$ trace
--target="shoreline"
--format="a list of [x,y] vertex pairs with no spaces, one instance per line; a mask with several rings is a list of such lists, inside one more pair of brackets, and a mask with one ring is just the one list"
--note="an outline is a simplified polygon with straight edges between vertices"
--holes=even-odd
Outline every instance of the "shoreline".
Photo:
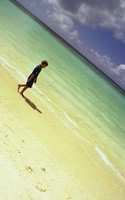
[[[0,148],[1,150],[0,163],[2,163],[1,175],[4,180],[5,188],[8,188],[8,194],[2,189],[2,199],[6,199],[9,194],[11,199],[29,200],[29,196],[33,199],[42,199],[40,198],[55,200],[62,200],[70,198],[73,200],[76,199],[83,200],[83,196],[89,200],[96,199],[96,200],[105,199],[102,192],[109,194],[111,199],[119,197],[119,200],[124,200],[125,193],[124,184],[108,166],[103,163],[93,150],[93,144],[89,145],[75,135],[75,131],[70,132],[70,129],[63,126],[55,115],[35,96],[33,95],[32,90],[27,91],[25,95],[43,112],[41,114],[28,105],[26,101],[17,93],[17,81],[11,76],[9,72],[2,68],[0,68],[1,77],[0,82],[1,88],[0,103],[1,115],[0,113],[1,129],[1,133]],[[17,193],[15,193],[13,186],[10,186],[9,182],[13,180],[13,185],[17,186]],[[32,89],[35,93],[35,88]],[[3,187],[1,182],[0,187]],[[117,180],[117,186],[115,183]]]
[[111,75],[111,74],[109,75],[103,70],[99,67],[93,62],[85,55],[84,55],[69,43],[60,36],[51,28],[46,24],[39,19],[41,18],[39,18],[33,14],[31,12],[27,7],[27,10],[24,6],[24,5],[17,1],[13,0],[8,0],[12,3],[19,8],[26,14],[28,15],[39,24],[45,28],[45,30],[46,30],[56,38],[64,47],[68,48],[70,52],[76,56],[80,56],[79,57],[82,62],[87,62],[85,63],[89,64],[89,68],[97,74],[104,80],[110,84],[110,86],[117,90],[121,95],[125,96],[125,88],[115,81]]

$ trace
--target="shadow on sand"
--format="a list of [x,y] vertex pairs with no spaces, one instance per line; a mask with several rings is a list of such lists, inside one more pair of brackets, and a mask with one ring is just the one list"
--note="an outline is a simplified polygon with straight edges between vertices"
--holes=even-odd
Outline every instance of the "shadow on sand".
[[22,96],[25,100],[28,105],[33,109],[40,113],[41,115],[42,111],[40,111],[37,107],[30,99],[25,96]]

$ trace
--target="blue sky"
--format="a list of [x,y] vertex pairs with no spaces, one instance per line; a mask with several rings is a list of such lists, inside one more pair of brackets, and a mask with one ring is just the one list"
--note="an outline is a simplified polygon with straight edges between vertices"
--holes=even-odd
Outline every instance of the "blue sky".
[[125,26],[125,0],[103,0],[105,1],[97,0],[16,0],[22,4],[41,20],[48,25],[55,31],[91,60],[102,70],[118,83],[121,87],[125,88]]

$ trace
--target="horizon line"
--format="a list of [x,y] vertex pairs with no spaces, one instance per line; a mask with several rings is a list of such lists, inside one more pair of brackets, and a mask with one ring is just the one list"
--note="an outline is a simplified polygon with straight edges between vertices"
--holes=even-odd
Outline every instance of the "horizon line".
[[16,6],[22,10],[22,11],[28,15],[33,19],[39,24],[41,25],[50,33],[55,37],[65,46],[69,47],[69,50],[73,52],[71,53],[76,53],[78,57],[79,55],[80,57],[80,59],[85,62],[86,60],[87,64],[90,64],[90,66],[89,66],[92,70],[98,74],[107,81],[116,89],[123,95],[125,96],[125,89],[122,87],[109,76],[103,71],[94,63],[88,58],[74,47],[74,46],[69,43],[55,31],[51,28],[39,18],[33,14],[32,13],[29,9],[25,8],[21,3],[16,0],[8,0],[11,2]]

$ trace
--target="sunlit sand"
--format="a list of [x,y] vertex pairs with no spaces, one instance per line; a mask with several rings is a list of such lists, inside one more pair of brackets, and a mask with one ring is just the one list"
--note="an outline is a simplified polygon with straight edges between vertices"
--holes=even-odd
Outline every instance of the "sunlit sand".
[[[43,28],[22,12],[7,0],[1,0],[0,5],[0,42],[1,46],[0,51],[0,178],[0,199],[5,200],[85,200],[125,200],[125,150],[124,146],[125,136],[124,119],[125,97],[119,93],[119,91],[111,86],[106,80],[91,69],[91,65],[74,54]],[[36,63],[42,59],[47,59],[49,63],[48,69],[41,73],[37,83],[33,88],[26,91],[24,99],[17,91],[17,87],[20,82],[24,82]],[[8,10],[12,10],[7,16]],[[14,29],[17,25],[18,29]]]

